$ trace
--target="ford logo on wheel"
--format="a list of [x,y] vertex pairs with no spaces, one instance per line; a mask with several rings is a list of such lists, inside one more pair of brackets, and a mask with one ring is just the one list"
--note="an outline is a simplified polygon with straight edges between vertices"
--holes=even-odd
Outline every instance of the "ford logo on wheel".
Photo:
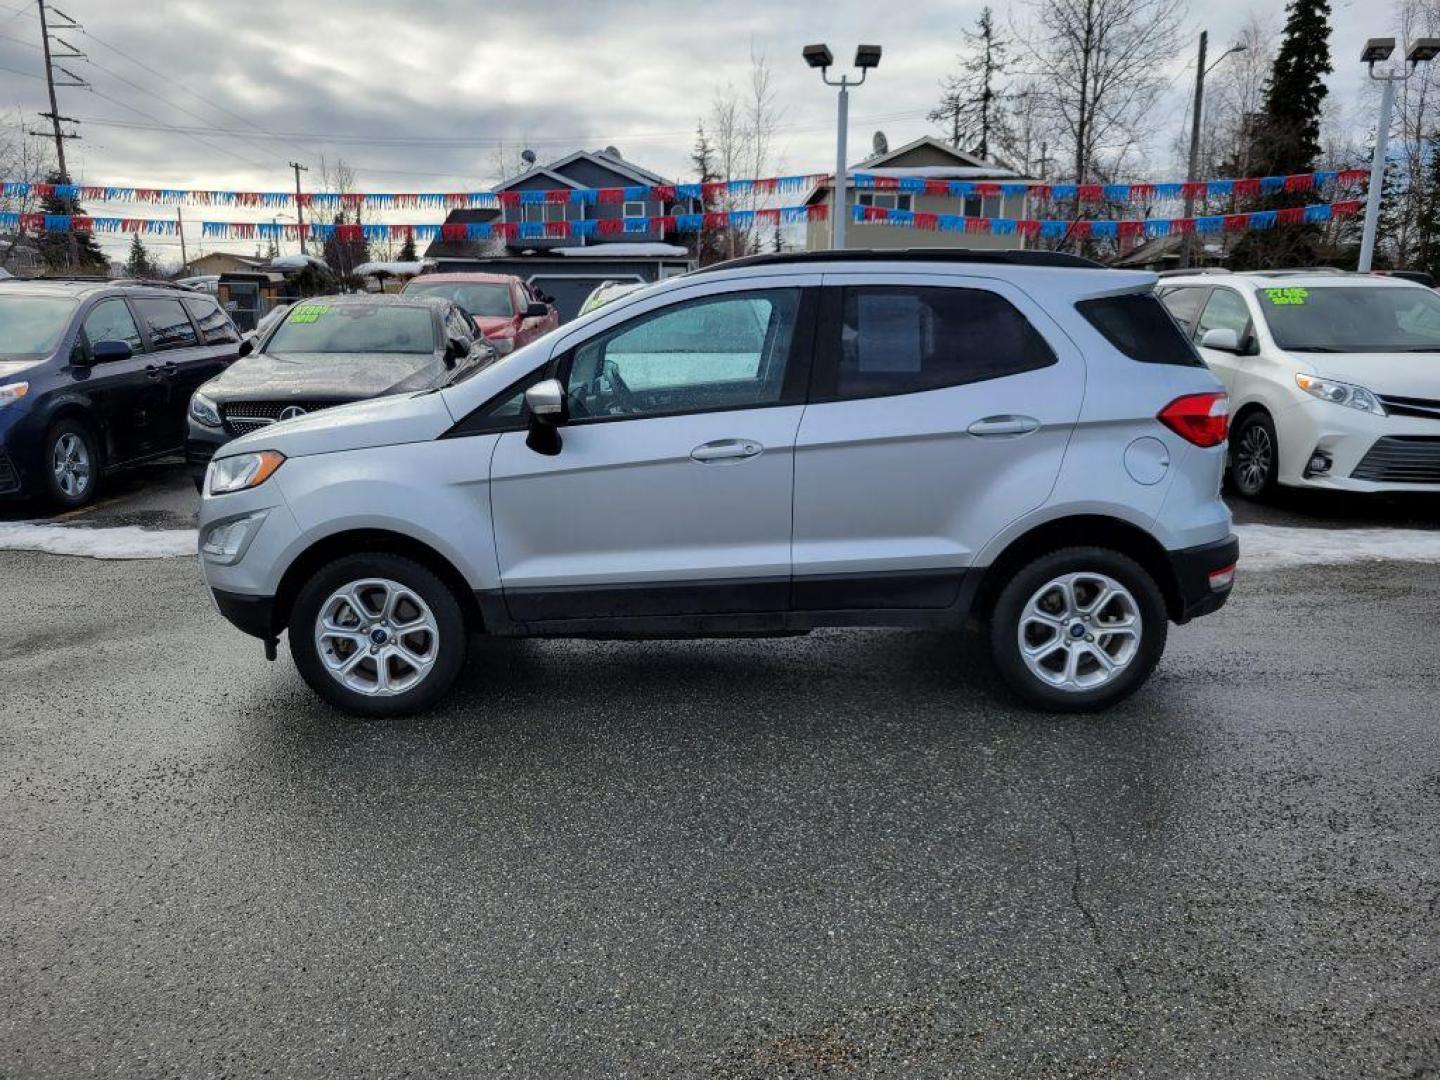
[[307,414],[307,410],[299,406],[288,406],[281,410],[279,414],[278,419],[282,421],[296,418]]

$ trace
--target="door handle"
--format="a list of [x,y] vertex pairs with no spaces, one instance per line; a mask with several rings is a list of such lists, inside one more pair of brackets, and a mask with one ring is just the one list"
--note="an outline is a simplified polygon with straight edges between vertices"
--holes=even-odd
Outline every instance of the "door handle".
[[1040,422],[1034,417],[1019,415],[1003,414],[985,417],[972,423],[967,429],[968,433],[977,436],[1017,436],[1027,434],[1040,428]]
[[690,455],[693,460],[703,463],[730,460],[742,460],[760,454],[764,449],[762,445],[752,440],[744,439],[724,439],[705,443],[693,449]]
[[146,364],[145,371],[147,376],[150,380],[157,381],[161,380],[165,375],[165,373],[160,365],[152,364]]
[[179,368],[177,364],[173,361],[167,361],[162,366],[162,370],[165,376],[172,377],[178,374]]

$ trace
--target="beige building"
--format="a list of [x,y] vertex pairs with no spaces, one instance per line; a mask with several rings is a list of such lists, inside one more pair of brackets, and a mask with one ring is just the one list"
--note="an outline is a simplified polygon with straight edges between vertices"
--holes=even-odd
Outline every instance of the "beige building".
[[[966,181],[978,184],[1023,183],[1027,178],[1006,167],[957,150],[934,138],[924,137],[893,150],[877,154],[851,167],[850,172],[900,180]],[[847,186],[847,204],[943,215],[1024,219],[1028,215],[1026,194],[970,194],[965,196],[857,188],[852,177]],[[847,249],[892,249],[916,247],[949,247],[973,249],[1016,249],[1024,246],[1024,238],[1017,232],[1009,235],[905,228],[879,222],[866,223],[847,218],[845,240]],[[806,250],[825,250],[831,248],[832,224],[828,221],[807,223]],[[834,191],[828,181],[813,189],[806,204],[827,203],[834,214]]]

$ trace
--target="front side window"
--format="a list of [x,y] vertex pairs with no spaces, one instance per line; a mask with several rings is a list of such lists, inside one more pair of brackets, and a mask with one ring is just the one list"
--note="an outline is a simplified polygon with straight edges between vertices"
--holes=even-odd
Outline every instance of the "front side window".
[[1196,326],[1193,340],[1200,341],[1210,329],[1229,329],[1234,331],[1238,339],[1243,341],[1249,331],[1250,313],[1243,298],[1234,290],[1227,288],[1217,288],[1212,294]]
[[589,341],[576,349],[566,380],[571,419],[624,418],[776,405],[783,401],[786,369],[799,313],[800,290],[776,289],[708,297],[651,313]]
[[83,326],[86,337],[91,347],[102,341],[125,341],[135,353],[142,352],[142,341],[140,332],[126,303],[120,299],[107,299],[98,303],[86,317]]
[[43,355],[55,348],[66,329],[76,306],[75,300],[66,298],[39,296],[8,295],[0,297],[0,360]]
[[1374,352],[1440,352],[1440,297],[1426,287],[1387,286],[1278,286],[1260,288],[1255,296],[1278,347],[1296,351],[1361,353]]
[[1055,364],[1056,356],[1042,336],[1016,308],[998,294],[982,289],[903,286],[856,286],[843,289],[838,364],[822,367],[816,386],[818,398],[845,399],[918,392],[1018,374]]
[[433,282],[411,284],[405,288],[405,295],[436,296],[453,302],[475,317],[512,317],[514,313],[510,287],[507,283],[474,283]]
[[422,354],[436,351],[434,318],[429,307],[388,304],[355,303],[333,304],[323,300],[301,301],[294,306],[266,344],[266,352],[271,354],[336,353],[374,354],[379,353]]
[[1178,323],[1187,330],[1193,323],[1206,296],[1208,286],[1181,286],[1168,288],[1158,294],[1161,301]]
[[199,327],[203,338],[206,344],[219,344],[234,343],[240,341],[240,336],[233,324],[216,302],[207,300],[186,302]]
[[180,301],[166,298],[138,297],[133,302],[150,335],[152,346],[155,350],[162,350],[191,347],[198,344],[198,338],[184,307]]

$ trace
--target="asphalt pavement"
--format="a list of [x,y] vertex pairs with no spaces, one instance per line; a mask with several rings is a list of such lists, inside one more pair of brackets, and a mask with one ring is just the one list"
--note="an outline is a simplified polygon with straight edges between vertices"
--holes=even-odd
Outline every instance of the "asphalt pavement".
[[1440,649],[1435,632],[1440,580],[1432,564],[1382,563],[1245,573],[1225,610],[1177,630],[1151,684],[1124,706],[1099,717],[1057,719],[1016,708],[967,638],[894,631],[830,630],[793,640],[676,643],[478,642],[459,692],[438,713],[399,722],[354,722],[327,709],[304,688],[285,654],[274,664],[209,609],[191,559],[115,562],[0,551],[6,598],[0,656],[0,1077],[234,1077],[1307,1076],[1440,1076]]

